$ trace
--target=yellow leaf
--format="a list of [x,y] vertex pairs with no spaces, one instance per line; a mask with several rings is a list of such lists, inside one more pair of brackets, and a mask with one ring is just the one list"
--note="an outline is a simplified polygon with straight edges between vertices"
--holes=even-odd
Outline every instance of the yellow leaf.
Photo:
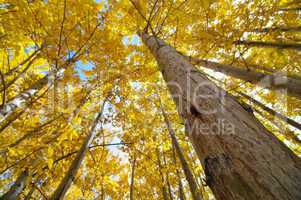
[[48,168],[51,169],[52,169],[53,165],[53,159],[49,158],[47,161]]
[[12,156],[16,156],[17,155],[16,151],[11,148],[8,148],[9,155],[10,153],[11,155]]
[[54,148],[48,147],[47,154],[48,152],[48,156],[52,156],[54,152],[53,149]]

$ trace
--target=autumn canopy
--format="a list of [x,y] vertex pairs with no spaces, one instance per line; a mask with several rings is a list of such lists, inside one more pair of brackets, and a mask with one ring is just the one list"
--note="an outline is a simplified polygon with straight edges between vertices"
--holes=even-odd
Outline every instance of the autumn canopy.
[[30,199],[145,200],[159,199],[166,200],[214,200],[301,200],[301,2],[297,0],[0,0],[0,200]]

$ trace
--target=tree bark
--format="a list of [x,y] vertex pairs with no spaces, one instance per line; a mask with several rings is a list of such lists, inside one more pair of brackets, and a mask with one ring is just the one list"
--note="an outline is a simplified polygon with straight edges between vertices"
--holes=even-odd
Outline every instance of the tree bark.
[[178,190],[179,194],[177,195],[179,195],[179,199],[182,200],[186,200],[183,189],[183,186],[181,180],[180,181],[179,179],[178,184],[179,192]]
[[301,26],[297,26],[295,27],[274,27],[266,28],[256,29],[252,30],[252,32],[261,33],[266,33],[279,31],[280,32],[300,32],[301,30]]
[[135,199],[133,198],[134,186],[135,173],[136,161],[136,157],[133,158],[132,167],[131,177],[130,190],[130,200],[131,200]]
[[259,199],[272,200],[294,200],[301,199],[301,161],[295,154],[282,143],[259,122],[252,113],[247,111],[233,98],[203,75],[180,54],[174,49],[163,41],[153,36],[143,33],[139,33],[143,41],[155,57],[164,78],[175,102],[179,113],[185,123],[187,132],[205,171],[207,185],[211,188],[217,200],[255,200]]
[[66,193],[75,177],[78,170],[84,158],[86,153],[96,134],[97,130],[98,124],[102,116],[103,110],[108,97],[104,100],[101,110],[96,117],[92,126],[90,132],[85,139],[85,140],[80,149],[77,153],[75,158],[72,162],[67,172],[57,188],[50,198],[50,200],[59,200],[63,199]]
[[[173,200],[173,196],[171,186],[169,180],[169,173],[167,170],[166,175],[166,182],[169,196],[170,200]],[[163,160],[165,167],[167,165],[166,158],[164,154],[164,151],[163,154]]]
[[11,187],[8,192],[5,193],[0,199],[7,200],[13,200],[17,199],[21,192],[22,192],[26,185],[26,181],[28,177],[29,173],[28,174],[28,169],[25,169],[19,176],[16,181]]
[[168,196],[166,188],[165,183],[164,175],[162,171],[162,167],[160,157],[160,153],[158,147],[156,150],[158,166],[158,170],[160,174],[162,182],[162,186],[161,188],[163,199],[164,200],[168,200]]
[[92,32],[90,36],[84,44],[84,45],[80,47],[72,57],[65,61],[65,62],[61,67],[60,65],[60,69],[57,73],[56,71],[55,77],[53,80],[49,79],[49,74],[46,75],[42,78],[38,80],[34,83],[26,90],[22,92],[17,95],[12,99],[0,108],[0,118],[1,116],[0,122],[4,121],[8,116],[12,114],[15,110],[23,104],[27,102],[37,94],[43,87],[47,85],[48,82],[50,82],[50,85],[55,84],[58,79],[62,77],[63,73],[62,72],[76,62],[81,55],[82,48],[84,48],[84,47],[91,38],[95,32],[97,28],[97,25]]
[[278,10],[282,11],[301,11],[301,7],[294,7],[290,8],[282,8]]
[[198,190],[197,184],[195,180],[187,162],[185,158],[181,148],[176,138],[174,130],[173,130],[167,115],[164,110],[162,105],[161,103],[161,108],[164,119],[165,122],[168,130],[168,132],[172,140],[172,143],[175,149],[181,164],[183,172],[184,172],[186,179],[189,185],[190,190],[192,195],[193,200],[202,200],[202,198]]
[[293,77],[287,76],[280,74],[272,75],[274,74],[266,74],[248,69],[244,69],[240,67],[237,67],[232,65],[222,64],[215,62],[196,58],[192,57],[186,57],[190,62],[195,65],[200,65],[203,67],[211,69],[215,71],[220,72],[233,77],[261,86],[265,88],[273,89],[274,90],[286,88],[289,95],[296,97],[301,99],[301,80]]
[[[176,172],[176,173],[178,180],[178,196],[180,200],[186,200],[186,197],[185,197],[183,185],[181,179],[180,173],[177,167]],[[177,161],[176,156],[175,147],[173,143],[172,144],[172,152],[174,165],[177,165]]]
[[259,110],[258,111],[255,107],[254,111],[260,115],[264,118],[268,120],[268,121],[279,129],[280,133],[284,135],[286,139],[292,142],[297,145],[301,145],[301,141],[298,137],[298,135],[296,135],[292,132],[283,127],[272,119],[266,116],[266,114],[265,114]]
[[11,100],[4,105],[3,106],[0,110],[0,116],[2,116],[2,118],[0,121],[3,121],[9,116],[19,107],[23,104],[27,102],[35,96],[37,92],[45,86],[48,82],[48,75],[45,76],[45,77],[41,79],[36,82],[28,89],[23,92],[22,92],[16,96]]
[[269,48],[286,49],[291,49],[301,51],[301,44],[297,43],[284,43],[272,42],[254,41],[249,41],[239,40],[234,42],[235,45],[243,45],[251,47],[265,47]]
[[290,125],[300,130],[301,130],[301,124],[285,116],[266,106],[262,103],[247,95],[241,92],[237,92],[239,95],[245,98],[267,112],[273,116],[275,116],[282,120],[286,122]]

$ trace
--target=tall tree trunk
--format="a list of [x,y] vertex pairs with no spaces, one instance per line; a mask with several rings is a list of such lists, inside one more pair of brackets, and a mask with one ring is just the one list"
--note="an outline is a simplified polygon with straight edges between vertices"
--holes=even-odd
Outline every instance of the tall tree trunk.
[[158,147],[156,150],[157,158],[158,170],[160,174],[162,182],[162,187],[161,187],[163,199],[166,200],[168,200],[168,196],[166,188],[165,183],[164,175],[162,171],[162,166],[160,158],[160,153]]
[[72,162],[67,172],[57,188],[50,198],[50,200],[58,200],[63,199],[66,193],[75,177],[78,170],[84,158],[86,153],[96,134],[97,130],[97,126],[102,116],[104,106],[108,98],[108,96],[104,101],[102,107],[100,111],[96,117],[92,126],[90,132],[86,137],[80,149],[77,153],[75,158]]
[[72,57],[65,61],[65,63],[60,66],[60,70],[55,74],[55,78],[52,80],[49,79],[49,74],[46,75],[42,78],[38,80],[30,86],[27,90],[23,91],[17,95],[12,99],[0,108],[0,118],[1,116],[0,122],[4,120],[9,116],[19,107],[23,104],[26,103],[36,95],[42,88],[46,86],[49,81],[51,86],[53,84],[64,75],[62,73],[65,69],[69,67],[77,61],[81,55],[81,52],[84,47],[91,38],[95,32],[97,28],[97,25],[96,27],[92,32],[90,36],[84,44],[84,45],[79,48]]
[[136,163],[136,156],[134,156],[132,163],[132,169],[131,176],[130,191],[130,200],[133,200],[134,198],[133,199],[134,187],[135,171]]
[[19,176],[15,182],[11,187],[8,192],[5,193],[0,199],[7,200],[13,200],[17,199],[20,193],[22,192],[26,185],[26,181],[28,177],[29,174],[28,169],[25,169]]
[[179,194],[179,199],[182,200],[186,200],[184,193],[183,186],[181,181],[179,178],[178,183],[179,192],[178,190],[179,193],[178,196]]
[[[169,180],[169,173],[167,170],[166,175],[166,182],[169,195],[170,200],[173,200],[173,196],[170,183]],[[165,167],[167,165],[166,158],[164,154],[164,151],[163,154],[163,160]]]
[[301,44],[297,43],[288,43],[272,42],[254,41],[249,41],[239,40],[234,42],[235,45],[243,45],[253,47],[266,47],[270,48],[287,49],[292,49],[296,50],[301,51]]
[[279,31],[280,32],[300,32],[301,30],[301,26],[296,26],[294,27],[274,27],[266,28],[256,29],[252,30],[252,32],[261,33],[266,33]]
[[301,11],[301,7],[293,7],[291,8],[282,8],[278,10],[285,11]]
[[6,119],[9,116],[19,107],[23,104],[29,101],[37,94],[37,92],[41,90],[48,82],[48,75],[45,76],[45,77],[41,79],[36,82],[28,89],[22,92],[16,96],[11,100],[8,103],[7,101],[0,110],[0,116],[2,116],[2,118],[0,121],[2,121]]
[[[31,101],[27,102],[26,107],[19,111],[10,113],[10,115],[5,117],[6,120],[3,121],[3,119],[1,120],[0,121],[2,121],[2,123],[0,123],[0,133],[1,133],[8,127],[24,113],[25,113],[26,109],[30,108],[31,106],[41,98],[47,93],[48,89],[42,93],[42,94],[35,98],[29,100]],[[0,115],[1,117],[1,113]]]
[[224,90],[215,86],[210,80],[203,75],[180,54],[174,49],[161,40],[145,33],[139,33],[143,41],[150,50],[156,59],[163,76],[174,99],[179,113],[185,123],[186,130],[201,162],[206,175],[207,185],[211,188],[217,200],[255,200],[259,199],[274,200],[286,199],[293,200],[301,199],[301,163],[300,159],[271,133],[265,129],[263,125],[250,113],[243,108],[234,98],[226,94]]
[[163,200],[168,200],[168,196],[167,193],[165,185],[164,187],[163,185],[161,189],[162,191]]
[[296,135],[292,132],[283,127],[281,124],[279,124],[275,121],[269,117],[266,116],[266,114],[255,108],[254,111],[260,115],[264,118],[268,120],[272,124],[278,128],[281,134],[283,134],[286,138],[288,140],[294,143],[294,144],[301,145],[301,141],[298,137],[297,135]]
[[195,180],[187,162],[185,158],[181,148],[179,144],[175,135],[175,133],[169,121],[168,117],[163,108],[162,104],[161,103],[161,108],[164,119],[165,122],[168,129],[168,132],[172,140],[172,143],[175,149],[181,164],[183,172],[184,172],[187,182],[188,182],[191,193],[194,200],[202,200],[202,198],[198,190],[197,184]]
[[[178,196],[180,200],[186,200],[186,198],[184,192],[183,185],[181,179],[180,172],[177,167],[176,172],[176,173],[178,180]],[[177,160],[175,151],[175,147],[173,143],[172,144],[172,150],[173,160],[175,167],[177,164]]]
[[281,74],[272,75],[274,74],[266,74],[248,69],[240,68],[242,67],[237,67],[232,65],[222,64],[215,62],[196,58],[192,57],[187,57],[192,64],[196,65],[200,65],[203,67],[211,69],[215,71],[220,72],[233,77],[261,86],[266,88],[275,89],[281,89],[286,88],[289,94],[298,98],[301,99],[301,80],[299,79],[288,76],[284,76]]
[[300,130],[301,130],[301,124],[289,118],[274,110],[266,106],[262,103],[251,97],[241,92],[237,92],[239,95],[245,98],[267,112],[273,116],[275,116],[282,120],[286,122],[290,125]]

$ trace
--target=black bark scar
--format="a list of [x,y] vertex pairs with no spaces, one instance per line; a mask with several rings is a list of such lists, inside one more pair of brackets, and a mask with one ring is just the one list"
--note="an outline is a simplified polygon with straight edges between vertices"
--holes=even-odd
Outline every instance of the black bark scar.
[[214,182],[214,176],[218,175],[220,170],[225,167],[230,167],[231,161],[230,157],[227,154],[223,153],[215,156],[209,156],[205,157],[204,162],[204,171],[206,176],[206,180],[205,181],[206,185],[211,186]]

